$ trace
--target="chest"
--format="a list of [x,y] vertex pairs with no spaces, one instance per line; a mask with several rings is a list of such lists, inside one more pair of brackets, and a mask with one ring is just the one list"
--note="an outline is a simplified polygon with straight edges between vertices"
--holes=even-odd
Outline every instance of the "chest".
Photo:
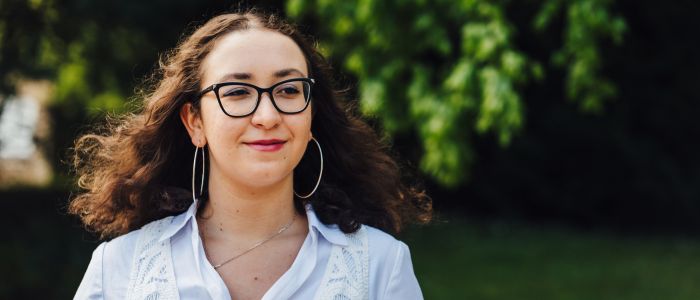
[[[219,267],[216,270],[225,284],[232,299],[261,299],[264,295],[284,274],[292,265],[303,243],[303,239],[295,238],[282,240],[269,244],[263,245]],[[231,253],[226,251],[227,247],[220,247],[208,254],[213,265],[225,261],[231,257]]]
[[[171,221],[167,218],[156,222],[152,222],[144,227],[136,243],[125,299],[180,299],[180,289],[189,286],[191,289],[196,282],[189,282],[184,278],[215,278],[201,273],[194,274],[198,268],[187,268],[188,277],[176,276],[170,240],[159,241],[165,221]],[[306,291],[313,294],[315,299],[368,299],[369,291],[369,264],[368,241],[365,229],[363,225],[357,232],[347,235],[349,244],[344,246],[333,245],[321,279],[316,278],[313,283],[308,285],[314,291]],[[304,266],[303,262],[294,265],[294,255],[286,259],[281,259],[276,262],[269,262],[269,257],[276,255],[284,257],[285,253],[277,253],[267,252],[264,259],[252,257],[248,262],[243,261],[239,267],[219,275],[231,292],[234,299],[260,299],[264,294],[281,276],[293,281],[299,278],[289,278],[283,273],[292,271],[289,265]],[[262,277],[258,277],[259,283],[250,284],[249,281],[237,280],[237,278],[251,278],[248,273],[260,269]],[[212,281],[208,281],[207,289],[214,288],[208,292],[216,294]],[[296,290],[283,289],[283,294],[292,295]],[[267,267],[252,268],[256,265],[264,265]],[[176,260],[189,259],[188,257],[180,257]],[[271,300],[275,295],[267,295]],[[256,282],[254,274],[252,280]]]

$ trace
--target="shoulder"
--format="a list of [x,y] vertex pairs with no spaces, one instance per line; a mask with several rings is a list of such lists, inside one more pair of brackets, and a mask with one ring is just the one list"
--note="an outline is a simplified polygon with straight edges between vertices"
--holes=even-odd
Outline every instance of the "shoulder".
[[408,246],[404,243],[391,235],[379,229],[366,225],[362,225],[365,231],[367,238],[370,258],[386,258],[396,256],[400,251],[408,250]]
[[411,256],[409,248],[405,243],[378,229],[367,225],[363,225],[367,236],[370,273],[370,290],[371,298],[380,299],[422,299],[422,295],[413,270]]
[[170,222],[173,217],[171,216],[150,222],[139,229],[130,232],[115,238],[109,241],[104,243],[104,251],[103,258],[105,262],[122,264],[128,262],[129,263],[139,243],[139,239],[155,239],[160,238],[165,228]]
[[114,296],[126,291],[132,271],[132,266],[134,262],[134,257],[142,252],[145,244],[149,244],[147,240],[156,240],[160,238],[166,225],[169,224],[173,217],[166,217],[149,223],[140,228],[101,244],[101,260],[103,281],[105,285],[105,290],[113,291]]
[[345,298],[354,299],[385,299],[386,291],[395,268],[397,255],[405,245],[390,235],[370,226],[362,225],[357,231],[350,233],[344,233],[336,226],[325,225],[320,231],[328,241],[334,244],[329,254],[328,262],[317,299]]
[[100,243],[93,252],[91,260],[75,295],[73,299],[111,299],[124,298],[129,280],[130,268],[136,240],[139,234],[139,230],[137,230],[105,242]]
[[94,251],[88,267],[73,299],[125,299],[132,274],[135,257],[143,254],[145,245],[152,244],[164,234],[164,230],[173,217],[168,217],[148,223],[141,228],[100,244]]
[[[371,226],[363,224],[357,231],[345,234],[336,226],[327,226],[329,230],[325,231],[325,235],[333,241],[337,241],[341,246],[350,245],[356,247],[365,248],[371,261],[377,261],[388,262],[386,259],[408,251],[408,246],[404,243],[391,235],[381,230]],[[330,234],[331,230],[334,235]]]
[[[367,244],[367,254],[369,258],[370,268],[370,272],[376,276],[389,276],[392,271],[407,258],[410,260],[410,255],[408,247],[405,243],[397,239],[391,235],[379,229],[363,224],[361,229],[364,233]],[[349,238],[359,233],[359,231],[349,235]]]

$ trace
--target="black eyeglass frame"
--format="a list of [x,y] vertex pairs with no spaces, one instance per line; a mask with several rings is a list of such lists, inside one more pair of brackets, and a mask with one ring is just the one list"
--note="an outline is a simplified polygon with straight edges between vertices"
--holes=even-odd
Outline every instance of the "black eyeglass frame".
[[[299,77],[301,78],[293,78],[281,81],[267,88],[261,88],[253,84],[242,82],[226,82],[213,84],[200,92],[197,98],[199,101],[207,92],[214,91],[219,105],[221,109],[227,116],[235,118],[243,118],[252,115],[256,111],[260,104],[263,93],[267,92],[270,96],[270,100],[277,111],[284,114],[295,114],[303,112],[308,106],[311,101],[311,89],[315,83],[315,79],[311,78]],[[256,103],[250,113],[243,115],[237,116],[229,114],[224,108],[219,95],[219,89],[226,86],[230,86],[233,85],[240,85],[253,88],[257,91],[258,95]],[[305,106],[300,110],[293,112],[287,112],[283,111],[278,107],[274,98],[273,92],[275,88],[285,83],[293,82],[296,81],[303,81],[309,83],[309,94],[308,98],[305,102]]]

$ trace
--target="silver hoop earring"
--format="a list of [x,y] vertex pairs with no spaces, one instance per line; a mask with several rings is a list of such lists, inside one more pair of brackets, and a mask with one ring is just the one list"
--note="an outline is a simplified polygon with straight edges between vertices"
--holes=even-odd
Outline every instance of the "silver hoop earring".
[[322,177],[323,171],[323,167],[324,163],[322,150],[320,145],[318,141],[314,138],[312,136],[312,140],[314,141],[318,148],[320,155],[320,172],[316,183],[315,186],[312,191],[308,194],[303,196],[296,193],[296,191],[293,193],[298,197],[304,199],[308,198],[315,193],[320,183]]
[[[195,192],[196,171],[197,155],[199,151],[200,147],[196,147],[194,155],[193,165],[192,172],[192,193],[193,201],[196,201],[197,199]],[[206,157],[203,146],[202,148],[202,163],[203,161],[202,168],[201,181],[199,194],[200,198],[203,193],[204,188],[204,184],[206,164]]]

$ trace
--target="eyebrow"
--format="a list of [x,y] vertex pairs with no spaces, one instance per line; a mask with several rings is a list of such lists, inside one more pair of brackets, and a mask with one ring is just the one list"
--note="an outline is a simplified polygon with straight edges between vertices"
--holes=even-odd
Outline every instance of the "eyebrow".
[[[230,73],[223,76],[219,79],[219,82],[224,82],[229,81],[233,79],[238,80],[251,80],[254,76],[250,73],[241,72],[237,73]],[[294,68],[285,68],[287,69],[278,70],[272,75],[277,78],[280,78],[288,76],[292,74],[296,74],[302,77],[305,77],[304,73]]]

